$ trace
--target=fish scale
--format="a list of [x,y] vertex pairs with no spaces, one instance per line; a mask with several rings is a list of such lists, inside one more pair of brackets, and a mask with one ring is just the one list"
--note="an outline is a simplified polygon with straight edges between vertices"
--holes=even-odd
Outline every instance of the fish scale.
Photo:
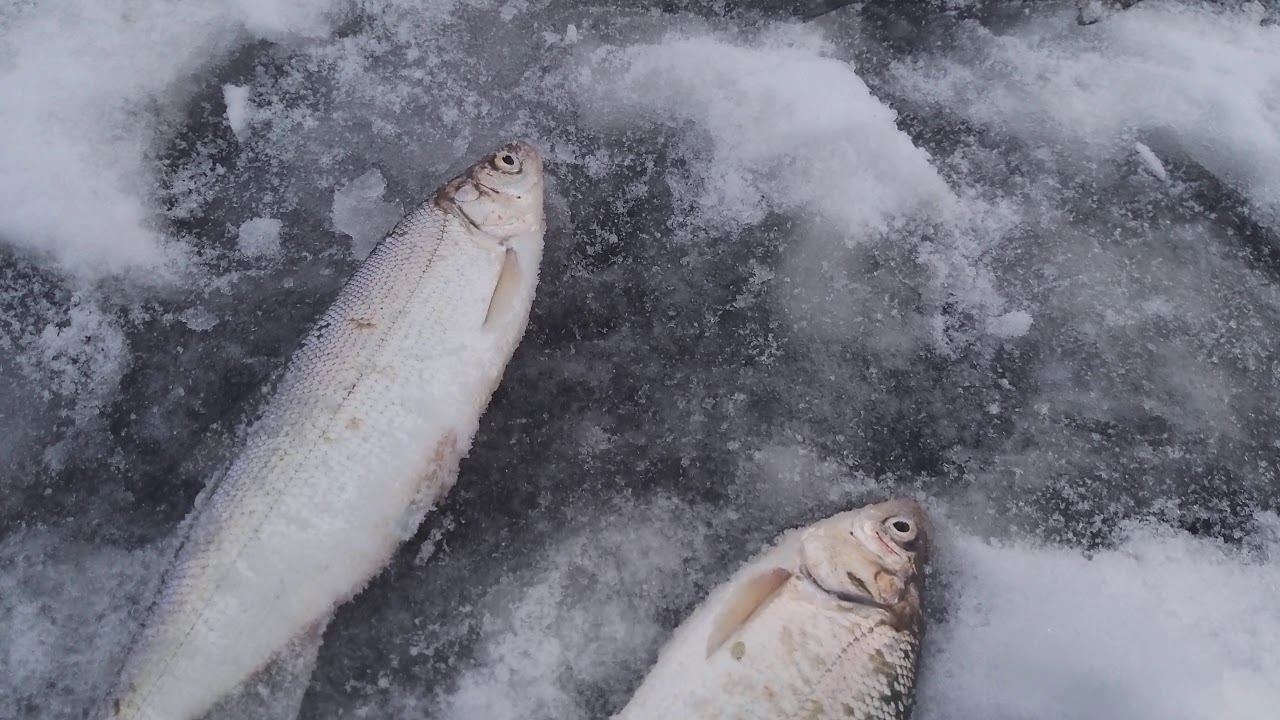
[[[446,189],[408,214],[370,254],[296,350],[276,390],[222,480],[199,511],[154,603],[148,623],[135,641],[105,716],[118,719],[175,720],[199,717],[302,633],[322,631],[335,607],[357,593],[414,531],[428,508],[450,489],[486,406],[528,322],[542,249],[541,164],[531,147],[511,145],[524,153],[534,178],[535,230],[510,237],[493,237],[450,206]],[[503,309],[491,318],[492,305],[511,262],[516,267]]]

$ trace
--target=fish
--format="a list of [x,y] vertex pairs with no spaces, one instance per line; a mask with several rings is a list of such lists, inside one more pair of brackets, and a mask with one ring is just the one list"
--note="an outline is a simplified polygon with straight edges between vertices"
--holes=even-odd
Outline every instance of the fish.
[[655,664],[614,720],[720,720],[845,719],[908,720],[912,711],[919,652],[924,630],[921,599],[928,540],[925,512],[915,500],[898,498],[843,512],[785,534],[718,588],[680,625],[660,651]]
[[485,411],[527,327],[537,285],[545,230],[543,161],[534,146],[518,140],[499,148],[441,187],[407,215],[377,244],[304,338],[225,473],[189,517],[186,532],[140,630],[126,652],[117,679],[95,716],[109,720],[185,720],[199,718],[270,663],[290,641],[322,632],[336,608],[356,595],[414,532],[428,511],[451,489]]

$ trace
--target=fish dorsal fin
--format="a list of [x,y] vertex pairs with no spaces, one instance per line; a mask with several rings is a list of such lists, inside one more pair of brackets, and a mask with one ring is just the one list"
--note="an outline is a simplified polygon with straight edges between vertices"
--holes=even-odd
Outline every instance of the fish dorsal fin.
[[502,267],[491,297],[484,322],[482,327],[489,327],[495,318],[507,313],[513,304],[521,281],[521,274],[517,254],[514,249],[506,247]]
[[752,615],[780,590],[791,577],[792,573],[786,569],[776,567],[752,576],[736,585],[731,591],[723,607],[713,624],[708,639],[707,654],[708,658],[719,648],[741,627],[750,619]]

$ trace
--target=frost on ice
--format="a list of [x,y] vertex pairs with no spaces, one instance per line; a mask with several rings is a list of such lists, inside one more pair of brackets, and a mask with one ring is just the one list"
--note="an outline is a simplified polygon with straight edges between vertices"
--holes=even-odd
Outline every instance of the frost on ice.
[[280,251],[281,233],[284,225],[280,220],[273,218],[255,218],[246,221],[240,225],[238,233],[237,244],[241,253],[251,257],[273,257]]
[[1032,316],[1024,311],[1014,311],[995,317],[989,318],[987,324],[987,331],[996,337],[1005,338],[1014,338],[1024,336],[1030,328],[1032,323]]
[[358,260],[363,260],[372,250],[375,245],[402,217],[404,213],[400,205],[394,202],[384,202],[382,198],[386,188],[386,180],[378,169],[371,169],[343,186],[335,192],[331,214],[334,229],[352,237],[351,253]]

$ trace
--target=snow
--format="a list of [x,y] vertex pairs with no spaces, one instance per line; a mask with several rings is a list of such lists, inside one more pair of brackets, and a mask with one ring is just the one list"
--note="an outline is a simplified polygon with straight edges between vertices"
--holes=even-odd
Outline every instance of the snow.
[[7,139],[0,151],[0,192],[10,210],[0,215],[0,235],[18,247],[47,257],[59,270],[89,279],[141,270],[162,280],[178,273],[191,261],[188,244],[153,227],[157,209],[148,202],[156,186],[152,130],[170,123],[190,92],[187,83],[210,63],[245,40],[245,29],[264,37],[291,32],[315,33],[323,30],[313,12],[334,3],[300,0],[265,3],[242,1],[230,4],[201,2],[153,3],[142,0],[112,0],[74,5],[40,3],[12,15],[5,33],[4,62],[0,69],[0,134]]
[[597,63],[584,69],[584,83],[605,93],[582,93],[606,122],[649,120],[675,125],[690,121],[711,139],[710,152],[698,162],[703,175],[692,180],[705,191],[690,199],[702,224],[730,227],[759,223],[768,211],[801,208],[821,213],[856,236],[952,199],[951,192],[928,161],[928,155],[895,128],[893,111],[876,99],[851,66],[830,57],[812,34],[781,30],[749,48],[714,38],[671,38],[656,45],[636,45],[623,49],[602,48],[593,53]]
[[[0,375],[0,677],[0,706],[54,719],[80,717],[106,685],[196,495],[225,463],[253,410],[307,327],[384,232],[451,174],[512,136],[533,140],[548,158],[548,239],[532,321],[452,493],[385,573],[336,614],[301,702],[300,717],[606,718],[628,699],[667,634],[717,582],[782,530],[891,493],[925,497],[939,527],[918,718],[1271,717],[1280,698],[1280,618],[1266,603],[1280,588],[1280,397],[1274,390],[1280,359],[1280,31],[1256,6],[1148,0],[1081,28],[1072,2],[845,7],[801,25],[768,3],[689,3],[684,11],[563,0],[178,2],[115,0],[94,4],[14,3],[0,18]],[[293,687],[252,691],[287,718],[299,702]]]
[[1052,11],[1030,19],[1020,32],[999,36],[974,24],[962,28],[954,51],[903,64],[902,76],[916,94],[947,105],[975,122],[994,125],[1039,144],[1078,143],[1083,156],[1096,159],[1126,141],[1140,140],[1163,156],[1186,158],[1241,188],[1268,224],[1280,228],[1280,168],[1269,159],[1280,153],[1280,67],[1274,52],[1280,41],[1280,25],[1261,23],[1262,15],[1252,3],[1239,10],[1156,2],[1141,4],[1082,30]]
[[238,231],[237,245],[241,253],[251,257],[269,257],[277,255],[280,250],[281,236],[283,225],[282,221],[274,218],[254,218],[241,224]]
[[930,657],[919,700],[922,717],[954,718],[1123,716],[1140,718],[1236,716],[1262,719],[1280,698],[1280,659],[1270,649],[1280,638],[1280,625],[1267,599],[1280,583],[1280,566],[1274,559],[1280,547],[1274,535],[1249,552],[1155,528],[1139,528],[1116,548],[1085,557],[1075,552],[1023,543],[997,544],[966,536],[957,536],[941,555],[954,601],[947,620],[929,629],[940,652]]

